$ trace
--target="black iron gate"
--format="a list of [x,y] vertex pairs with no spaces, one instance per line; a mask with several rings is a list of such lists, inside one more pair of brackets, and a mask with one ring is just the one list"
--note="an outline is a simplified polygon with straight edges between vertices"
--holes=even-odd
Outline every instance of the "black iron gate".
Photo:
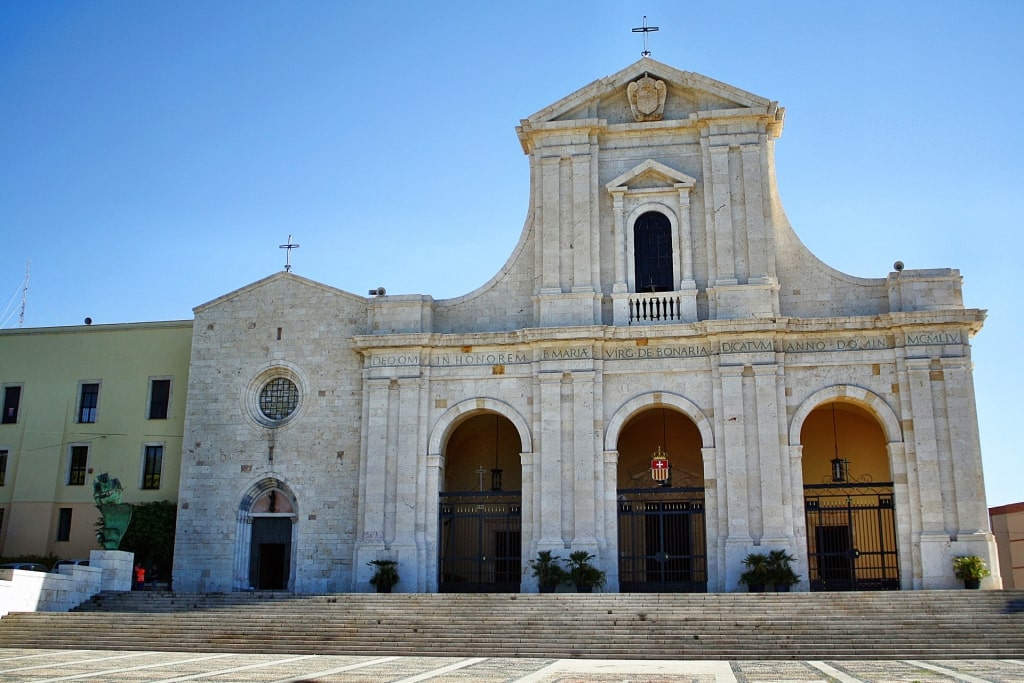
[[899,590],[900,582],[892,483],[866,484],[810,484],[804,487],[810,587],[812,591],[884,590]]
[[521,579],[521,492],[476,492],[472,493],[440,493],[439,592],[520,592]]
[[703,487],[687,488],[622,489],[618,491],[618,525],[620,592],[707,592],[707,566],[704,493]]

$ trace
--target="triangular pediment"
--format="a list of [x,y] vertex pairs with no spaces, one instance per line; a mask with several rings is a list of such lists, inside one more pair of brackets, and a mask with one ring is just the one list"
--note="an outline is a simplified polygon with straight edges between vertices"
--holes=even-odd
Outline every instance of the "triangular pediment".
[[608,182],[605,186],[609,192],[624,191],[631,189],[647,189],[680,186],[691,188],[695,185],[696,179],[652,159],[648,159]]
[[537,112],[523,121],[524,126],[534,126],[551,122],[584,119],[603,119],[611,123],[624,123],[634,121],[629,113],[627,90],[629,84],[646,76],[665,83],[668,92],[665,110],[665,120],[687,118],[696,113],[720,110],[753,109],[764,111],[773,104],[770,100],[702,75],[673,68],[648,57],[644,57],[613,75],[597,80]]
[[294,274],[290,272],[278,272],[269,276],[221,296],[194,308],[193,312],[197,314],[208,309],[218,306],[232,300],[249,297],[258,296],[260,291],[270,287],[311,287],[364,304],[366,300],[356,295]]

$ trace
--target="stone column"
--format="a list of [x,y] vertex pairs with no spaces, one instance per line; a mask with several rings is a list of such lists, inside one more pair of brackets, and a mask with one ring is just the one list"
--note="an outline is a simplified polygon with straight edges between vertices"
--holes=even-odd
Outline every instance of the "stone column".
[[595,440],[593,426],[596,418],[594,406],[595,371],[575,371],[571,373],[572,409],[572,419],[563,427],[571,429],[574,459],[574,504],[573,508],[574,530],[572,545],[574,549],[585,549],[594,553],[598,548],[597,528],[602,500],[600,482],[602,471],[597,467],[601,451],[599,445]]
[[970,358],[941,359],[943,379],[943,392],[947,408],[946,413],[950,423],[950,454],[953,467],[952,480],[955,487],[956,500],[957,534],[986,533],[989,529],[989,519],[985,496],[980,440],[977,422],[973,380],[969,366]]
[[237,515],[236,530],[236,545],[233,580],[232,585],[233,590],[249,590],[254,587],[250,584],[249,569],[251,548],[252,526],[252,518],[248,512],[239,511]]
[[626,274],[627,270],[625,244],[626,244],[624,206],[624,191],[617,191],[612,193],[613,213],[614,274],[613,293],[628,293],[628,286],[626,280]]
[[520,452],[521,474],[521,533],[522,581],[521,592],[534,592],[536,588],[536,580],[531,575],[528,562],[537,556],[537,501],[534,472],[534,453]]
[[538,418],[540,422],[539,437],[539,449],[535,444],[535,471],[539,478],[538,487],[539,527],[538,550],[562,549],[564,545],[562,533],[562,480],[561,413],[561,373],[545,372],[537,376],[540,396]]
[[763,199],[760,157],[761,149],[759,144],[744,144],[741,148],[741,155],[743,174],[743,186],[746,226],[746,233],[748,272],[748,283],[757,284],[775,275],[769,269],[767,260],[769,251],[774,249],[765,220],[766,208]]
[[572,257],[572,275],[573,279],[571,292],[594,292],[596,283],[591,281],[591,235],[596,233],[591,230],[590,160],[589,155],[575,155],[571,161],[572,211],[571,253]]
[[420,411],[424,408],[420,381],[416,378],[399,379],[392,411],[395,417],[394,436],[389,455],[394,461],[395,498],[387,504],[394,509],[394,528],[391,543],[409,549],[402,552],[416,551],[416,530],[419,525],[419,515],[425,503],[421,486],[424,463],[419,461],[428,437],[420,422]]
[[560,267],[561,252],[560,245],[560,170],[560,159],[556,157],[547,157],[540,160],[541,187],[540,191],[541,205],[535,219],[538,223],[537,233],[539,238],[537,247],[540,254],[542,269],[540,275],[540,294],[561,294]]
[[947,537],[943,512],[942,491],[942,479],[939,467],[939,457],[930,378],[930,359],[924,358],[906,359],[906,363],[913,429],[914,452],[913,456],[918,478],[917,486],[921,513],[921,534],[935,534]]
[[606,592],[618,592],[619,588],[618,537],[618,501],[617,497],[618,479],[618,464],[619,452],[615,451],[603,451],[603,495],[598,508],[604,513],[603,526],[600,532],[606,539],[605,548],[608,559],[606,563]]
[[[425,480],[425,514],[424,518],[425,540],[424,546],[426,550],[424,556],[425,575],[422,579],[423,590],[430,593],[437,592],[438,588],[438,563],[439,549],[437,543],[439,535],[439,494],[443,477],[444,459],[441,454],[427,454],[425,458],[426,475]],[[524,479],[524,492],[526,491]]]
[[690,187],[682,184],[676,184],[677,194],[677,215],[678,221],[676,239],[676,249],[677,261],[675,267],[675,271],[677,279],[676,290],[687,290],[695,287],[693,268],[692,233],[690,213]]
[[365,436],[365,446],[360,461],[360,487],[358,525],[355,543],[355,565],[352,573],[353,591],[369,591],[368,581],[373,571],[365,563],[383,556],[386,549],[386,537],[389,525],[386,513],[388,478],[389,397],[392,380],[387,377],[364,377],[364,395],[363,432]]
[[778,366],[772,365],[752,365],[757,427],[757,456],[760,461],[760,498],[762,514],[762,534],[764,542],[773,546],[784,545],[788,548],[792,546],[792,529],[787,523],[787,516],[783,503],[788,498],[789,488],[783,477],[787,465],[782,456],[780,438],[780,427],[777,382]]
[[710,192],[707,199],[710,212],[708,230],[715,233],[713,261],[715,268],[714,285],[737,285],[735,262],[733,214],[729,162],[729,147],[725,145],[711,145],[710,150],[711,175],[710,184]]
[[705,493],[705,528],[706,540],[708,592],[718,592],[728,590],[724,585],[725,572],[724,567],[725,558],[724,549],[725,536],[727,529],[723,529],[722,517],[719,513],[722,502],[718,477],[719,470],[717,463],[715,447],[702,447],[701,452],[702,456]]
[[743,366],[719,366],[720,401],[716,408],[716,422],[721,431],[718,452],[720,458],[718,487],[719,491],[720,518],[727,527],[724,543],[724,589],[728,591],[736,590],[739,575],[742,571],[741,560],[748,553],[753,541],[750,519],[749,499],[751,482],[748,474],[746,420],[743,380]]

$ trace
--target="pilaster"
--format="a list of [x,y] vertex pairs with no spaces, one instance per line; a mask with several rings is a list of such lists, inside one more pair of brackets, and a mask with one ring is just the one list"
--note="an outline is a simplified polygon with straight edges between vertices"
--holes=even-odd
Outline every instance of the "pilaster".
[[537,550],[564,549],[562,530],[562,450],[561,425],[562,399],[561,395],[562,383],[561,373],[547,372],[538,375],[539,407],[537,412],[540,423],[538,448],[535,456],[539,461],[534,463],[535,471],[540,475],[536,487],[539,491],[538,509],[539,531]]
[[574,457],[574,532],[572,544],[573,549],[587,549],[592,552],[598,548],[597,526],[602,502],[601,480],[603,472],[598,465],[599,444],[595,440],[593,427],[596,417],[594,409],[595,391],[595,371],[575,371],[571,373],[572,407],[572,421],[563,427],[571,431]]

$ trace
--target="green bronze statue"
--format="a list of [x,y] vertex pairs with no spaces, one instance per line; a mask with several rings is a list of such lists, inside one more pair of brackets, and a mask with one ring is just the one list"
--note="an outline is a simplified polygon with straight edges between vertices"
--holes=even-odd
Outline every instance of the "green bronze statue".
[[102,526],[98,525],[96,533],[97,539],[101,546],[106,550],[117,550],[128,527],[132,516],[132,505],[121,502],[123,488],[118,478],[112,478],[106,473],[101,473],[95,477],[93,498],[102,517]]

